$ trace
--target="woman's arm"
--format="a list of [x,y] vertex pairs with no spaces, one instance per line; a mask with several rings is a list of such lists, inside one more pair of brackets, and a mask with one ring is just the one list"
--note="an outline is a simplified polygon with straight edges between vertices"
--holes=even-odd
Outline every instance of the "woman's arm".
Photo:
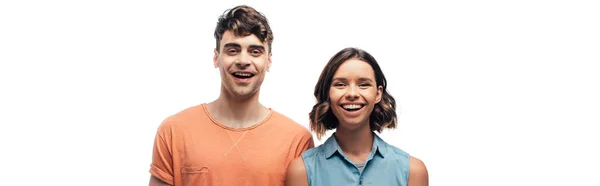
[[409,171],[408,186],[428,186],[428,173],[427,169],[425,165],[421,160],[411,156],[409,162]]
[[306,172],[306,168],[305,168],[303,160],[301,156],[299,156],[290,162],[287,169],[286,180],[285,185],[288,186],[308,186],[308,180]]

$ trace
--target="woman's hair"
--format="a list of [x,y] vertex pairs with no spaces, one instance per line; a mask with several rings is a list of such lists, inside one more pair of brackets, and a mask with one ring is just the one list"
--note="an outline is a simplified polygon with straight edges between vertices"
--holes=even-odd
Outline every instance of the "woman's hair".
[[332,57],[324,68],[314,89],[314,95],[317,101],[309,115],[310,119],[310,130],[316,133],[318,139],[320,139],[326,132],[328,130],[337,128],[339,122],[335,115],[332,113],[329,93],[333,77],[338,68],[346,61],[350,59],[358,59],[367,63],[371,66],[374,72],[377,87],[382,86],[382,98],[380,102],[376,104],[369,118],[371,130],[379,132],[386,128],[392,129],[396,127],[397,123],[396,104],[395,99],[387,91],[387,84],[386,79],[382,71],[374,57],[365,51],[357,48],[350,47],[342,50],[337,53]]

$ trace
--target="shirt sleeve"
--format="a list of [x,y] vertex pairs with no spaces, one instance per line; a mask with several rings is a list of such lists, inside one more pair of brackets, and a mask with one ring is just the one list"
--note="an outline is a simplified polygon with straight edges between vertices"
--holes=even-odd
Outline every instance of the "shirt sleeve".
[[167,126],[163,124],[159,128],[156,134],[153,147],[152,160],[150,171],[151,175],[161,180],[170,185],[173,185],[173,180],[174,176],[173,167],[172,145],[171,136]]
[[296,150],[295,157],[297,157],[301,155],[304,152],[309,149],[314,148],[314,141],[312,136],[310,132],[306,131],[303,134],[298,147]]

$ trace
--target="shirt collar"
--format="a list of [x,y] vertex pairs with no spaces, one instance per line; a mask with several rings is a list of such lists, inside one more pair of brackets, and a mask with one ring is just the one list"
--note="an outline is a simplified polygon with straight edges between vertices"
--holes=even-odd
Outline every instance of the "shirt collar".
[[[341,150],[334,135],[336,134],[334,133],[325,141],[324,146],[324,154],[326,158],[330,158],[332,156],[337,152]],[[385,156],[387,152],[387,143],[382,140],[378,135],[373,132],[374,140],[373,139],[373,144],[371,152],[375,152],[383,157],[386,157]]]
[[383,157],[385,157],[388,148],[387,147],[387,143],[381,139],[378,135],[373,132],[374,139],[373,142],[373,147],[372,151],[375,151]]

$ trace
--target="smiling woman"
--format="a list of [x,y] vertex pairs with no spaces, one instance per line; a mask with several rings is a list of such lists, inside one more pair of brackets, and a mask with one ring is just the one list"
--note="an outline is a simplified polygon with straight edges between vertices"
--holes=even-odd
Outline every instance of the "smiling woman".
[[[259,34],[246,35],[258,39],[265,49],[263,55],[273,55],[273,62],[259,90],[260,96],[248,96],[213,107],[211,118],[226,119],[218,125],[211,120],[183,120],[193,124],[216,125],[215,132],[202,128],[195,139],[184,144],[199,144],[199,154],[235,158],[257,151],[256,161],[244,162],[275,164],[280,161],[262,156],[281,154],[275,143],[292,142],[290,133],[272,128],[261,134],[225,128],[247,128],[275,111],[299,123],[309,138],[310,120],[307,116],[315,104],[314,89],[323,67],[335,53],[348,46],[358,46],[375,56],[388,81],[381,91],[381,102],[385,102],[386,90],[395,97],[398,123],[395,129],[376,134],[389,143],[426,162],[432,185],[465,186],[498,185],[524,186],[537,185],[600,185],[597,169],[600,165],[599,136],[600,90],[600,15],[598,0],[563,1],[524,0],[520,1],[363,1],[354,4],[344,0],[310,1],[314,3],[292,3],[285,1],[246,0],[198,1],[154,1],[132,0],[108,1],[6,1],[0,2],[0,145],[4,151],[0,155],[4,185],[147,185],[157,129],[165,118],[191,106],[214,101],[220,96],[231,96],[230,92],[253,92],[265,60],[256,60],[244,69],[243,62],[262,52],[242,43],[228,51],[222,50],[225,42],[222,37],[234,21],[223,22],[214,38],[215,27],[220,17],[238,17],[240,24],[249,23],[258,27],[236,26]],[[225,185],[219,180],[235,182],[241,178],[260,179],[260,175],[275,175],[273,180],[283,183],[287,158],[278,169],[244,169],[236,163],[219,176],[217,166],[208,165],[209,174],[196,163],[183,169],[177,164],[157,172],[168,182],[171,173],[178,184],[184,171],[187,179],[216,177],[215,185]],[[313,143],[320,145],[335,132],[338,143],[343,124],[339,128],[333,108],[323,107],[329,114],[322,118],[324,135]],[[345,118],[345,109],[362,109],[355,113],[364,113],[371,102],[359,96],[358,100],[331,100]],[[331,90],[359,92],[376,90],[376,85],[365,86],[349,81],[338,86],[323,84]],[[171,132],[160,132],[158,151],[167,156],[179,151],[164,143]],[[269,23],[253,11],[224,12],[239,3],[248,4],[268,16]],[[204,107],[199,107],[187,116],[192,119],[208,116]],[[240,68],[227,65],[233,53],[241,59]],[[251,130],[267,126],[282,126],[280,120],[270,120]],[[215,47],[223,60],[216,69],[213,61]],[[250,83],[236,82],[245,73],[251,73]],[[32,167],[52,167],[52,171],[32,172]],[[362,172],[369,175],[373,164],[369,161]],[[205,148],[205,144],[222,144],[214,149]],[[290,152],[290,158],[305,149],[298,147],[298,152]],[[346,117],[348,125],[358,118]],[[253,181],[251,185],[272,185]],[[331,92],[320,89],[323,97]],[[235,186],[248,185],[240,180]],[[171,163],[178,161],[156,158]],[[221,163],[209,158],[211,164]],[[252,104],[237,104],[245,100]],[[335,70],[326,77],[334,77]],[[315,138],[319,130],[312,130]]]
[[385,128],[395,128],[397,121],[394,98],[387,91],[386,79],[375,58],[365,51],[357,48],[345,48],[332,57],[323,70],[315,88],[314,94],[318,101],[310,113],[310,129],[315,131],[319,139],[325,134],[326,130],[336,129],[335,133],[323,144],[307,151],[291,162],[288,168],[286,185],[291,186],[322,185],[389,185],[412,186],[428,186],[428,175],[427,170],[423,162],[404,151],[384,141],[372,131],[380,132]]

